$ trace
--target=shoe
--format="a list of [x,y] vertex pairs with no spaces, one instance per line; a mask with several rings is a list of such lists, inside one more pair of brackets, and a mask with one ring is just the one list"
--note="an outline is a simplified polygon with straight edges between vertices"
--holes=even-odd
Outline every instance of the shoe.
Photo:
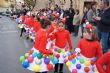
[[29,37],[26,37],[26,39],[29,39]]

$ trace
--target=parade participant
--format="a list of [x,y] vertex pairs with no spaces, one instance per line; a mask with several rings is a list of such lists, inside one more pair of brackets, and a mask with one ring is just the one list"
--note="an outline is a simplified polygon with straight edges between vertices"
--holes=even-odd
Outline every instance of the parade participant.
[[[99,59],[97,62],[96,66],[97,66],[99,73],[109,73],[110,71],[110,52],[109,52],[107,53],[106,53],[100,58]],[[105,68],[104,69],[104,67],[105,67]]]
[[93,18],[97,21],[99,22],[97,26],[99,34],[100,34],[101,43],[103,51],[103,53],[106,53],[108,50],[108,42],[110,30],[110,11],[109,0],[101,0],[100,6],[102,6],[100,8],[104,11],[99,15],[101,16],[94,16]]
[[22,18],[22,20],[21,27],[22,25],[21,30],[20,36],[21,38],[24,31],[25,33],[25,30],[23,26],[25,23],[26,15],[24,13],[21,18]]
[[[48,36],[47,34],[49,29],[50,29],[50,26],[51,24],[49,20],[45,20],[41,21],[44,23],[42,25],[41,23],[42,29],[39,30],[36,34],[34,47],[30,50],[29,54],[25,54],[25,57],[20,57],[20,61],[21,61],[24,68],[28,69],[37,73],[47,73],[47,71],[49,71],[53,69],[54,68],[54,64],[57,63],[58,60],[51,55],[53,54],[51,50],[47,50],[46,47]],[[52,57],[49,57],[50,56]],[[25,58],[27,59],[24,59]]]
[[[69,31],[65,30],[65,25],[61,22],[59,23],[59,25],[58,25],[58,30],[53,34],[53,36],[51,37],[52,39],[56,39],[56,41],[55,41],[55,48],[57,48],[58,53],[57,51],[55,55],[59,59],[59,63],[55,65],[55,70],[54,73],[58,73],[59,72],[59,73],[63,73],[63,63],[64,63],[64,59],[65,58],[64,55],[66,55],[69,52],[69,50],[71,51],[72,50],[72,42],[71,42],[70,34]],[[69,48],[66,47],[69,45]],[[61,68],[58,70],[59,67]],[[58,55],[60,56],[58,57]],[[70,48],[70,49],[69,48]]]
[[33,27],[35,32],[39,32],[37,31],[41,29],[41,27],[40,20],[38,19],[39,20],[35,20],[34,27]]
[[[98,37],[95,29],[89,24],[87,25],[86,26],[84,30],[84,31],[83,35],[84,33],[83,39],[81,39],[78,45],[78,48],[74,51],[77,53],[76,57],[71,60],[72,61],[67,62],[67,66],[68,66],[69,69],[72,73],[98,73],[97,69],[95,64],[98,59],[102,56],[102,52],[100,43],[98,41]],[[68,65],[68,64],[69,62],[71,64]]]

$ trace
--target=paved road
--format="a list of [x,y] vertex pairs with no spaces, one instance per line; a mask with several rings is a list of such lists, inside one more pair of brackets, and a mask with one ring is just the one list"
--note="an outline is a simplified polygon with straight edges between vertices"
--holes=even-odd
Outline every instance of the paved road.
[[[21,55],[25,55],[23,54],[29,51],[29,49],[31,49],[33,45],[33,43],[29,41],[31,40],[25,40],[25,37],[20,38],[19,35],[19,29],[17,27],[16,23],[9,18],[5,17],[1,17],[3,18],[0,18],[0,73],[34,73],[30,71],[23,68],[19,62],[19,58]],[[77,43],[79,38],[78,37],[76,38],[77,37],[72,37],[72,41],[74,45],[74,47],[75,47]],[[64,73],[70,73],[65,67],[64,68]],[[54,73],[52,72],[54,71],[50,72],[48,73]]]

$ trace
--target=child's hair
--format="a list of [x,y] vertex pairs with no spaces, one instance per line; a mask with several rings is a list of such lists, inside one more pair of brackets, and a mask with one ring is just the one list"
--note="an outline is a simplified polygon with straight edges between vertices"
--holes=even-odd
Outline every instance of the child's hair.
[[52,25],[51,24],[50,20],[46,19],[43,19],[39,22],[41,22],[41,27],[44,29],[46,29],[48,25]]
[[59,20],[58,25],[61,24],[65,25],[61,20],[60,22]]
[[86,29],[83,30],[90,34],[92,33],[92,39],[90,40],[99,40],[97,30],[96,32],[96,28],[92,27],[91,29],[84,28]]

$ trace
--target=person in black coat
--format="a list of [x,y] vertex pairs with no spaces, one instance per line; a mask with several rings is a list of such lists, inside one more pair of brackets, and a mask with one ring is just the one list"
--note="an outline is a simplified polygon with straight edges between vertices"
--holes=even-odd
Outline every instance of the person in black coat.
[[65,16],[67,17],[66,20],[66,29],[69,30],[70,34],[71,33],[74,31],[73,22],[74,15],[75,13],[73,8],[68,8],[70,9],[65,11]]
[[92,17],[96,20],[100,22],[99,23],[97,26],[98,30],[100,33],[101,37],[101,41],[103,53],[106,53],[108,49],[108,39],[110,31],[110,13],[109,0],[102,0],[101,2],[101,6],[103,10],[103,12],[99,18],[98,16]]

